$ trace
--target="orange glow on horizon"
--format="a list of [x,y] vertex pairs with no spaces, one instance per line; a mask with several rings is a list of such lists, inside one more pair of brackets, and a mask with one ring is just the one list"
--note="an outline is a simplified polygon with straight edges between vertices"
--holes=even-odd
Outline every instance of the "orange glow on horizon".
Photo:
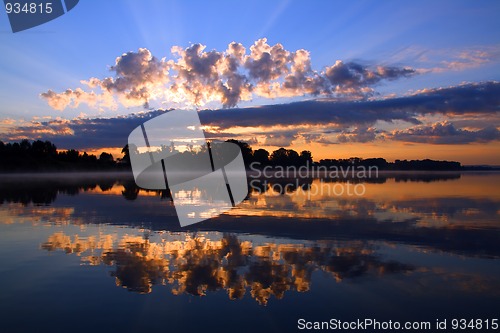
[[[340,159],[353,157],[368,158],[373,158],[380,157],[392,162],[397,159],[418,160],[427,159],[457,161],[465,165],[500,165],[500,142],[493,142],[485,144],[447,145],[397,143],[393,142],[389,143],[347,143],[326,145],[317,143],[312,143],[308,144],[300,142],[284,148],[289,149],[293,149],[300,153],[302,150],[308,150],[312,152],[314,162],[323,159]],[[123,157],[122,151],[123,147],[107,147],[104,148],[81,150],[82,153],[92,154],[98,157],[102,152],[111,153],[115,160]],[[270,153],[282,147],[276,146],[270,146],[255,144],[250,145],[255,150],[260,148],[268,150]],[[58,151],[65,151],[64,148]]]
[[[106,148],[86,149],[80,150],[81,154],[85,152],[90,155],[94,155],[98,157],[104,152],[112,154],[112,155],[115,161],[116,160],[123,157],[122,151],[123,147],[104,147]],[[59,150],[58,148],[58,151],[66,151],[66,149],[63,149]]]
[[[312,152],[314,162],[323,159],[338,159],[354,157],[367,158],[385,158],[387,161],[392,162],[397,159],[418,160],[427,159],[457,161],[465,165],[500,165],[500,142],[496,142],[477,144],[453,145],[419,144],[398,143],[393,142],[389,143],[347,143],[327,145],[315,143],[300,143],[284,148],[293,149],[300,153],[303,150],[308,150]],[[253,150],[263,148],[271,152],[280,148],[276,146],[254,145]]]

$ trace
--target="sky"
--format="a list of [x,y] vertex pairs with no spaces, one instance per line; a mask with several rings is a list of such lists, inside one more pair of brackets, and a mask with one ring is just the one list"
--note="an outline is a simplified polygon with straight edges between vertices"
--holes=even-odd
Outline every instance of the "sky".
[[207,137],[217,139],[235,138],[249,142],[253,148],[311,150],[314,158],[382,157],[389,160],[430,158],[460,161],[464,164],[500,164],[500,1],[258,1],[246,2],[224,1],[112,1],[82,0],[73,10],[49,23],[22,32],[12,33],[4,10],[0,14],[0,140],[7,142],[27,138],[53,141],[59,148],[93,152],[108,151],[119,157],[129,133],[143,122],[172,108],[197,109]]

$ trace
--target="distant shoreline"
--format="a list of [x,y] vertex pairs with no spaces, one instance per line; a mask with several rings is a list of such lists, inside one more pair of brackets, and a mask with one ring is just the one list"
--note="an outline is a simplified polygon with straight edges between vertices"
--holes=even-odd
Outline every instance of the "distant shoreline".
[[[118,171],[114,170],[100,171],[91,170],[87,171],[83,170],[62,170],[58,171],[44,171],[36,172],[38,171],[15,172],[0,172],[0,181],[5,179],[3,176],[7,176],[10,178],[21,177],[25,178],[30,177],[39,178],[53,178],[53,176],[57,176],[65,178],[70,178],[79,175],[92,178],[98,178],[102,177],[111,178],[113,177],[118,178],[133,178],[133,173],[130,171]],[[428,170],[381,170],[377,173],[382,176],[401,175],[412,175],[412,174],[421,176],[430,175],[462,174],[477,174],[500,173],[500,169],[492,169],[488,170],[434,170],[436,171]],[[246,172],[247,176],[251,177],[256,175],[256,172],[248,170]],[[348,179],[352,177],[344,177]],[[326,171],[325,176],[328,175]],[[315,172],[316,175],[319,172]]]
[[[282,177],[291,173],[300,177],[310,177],[326,175],[331,178],[374,178],[373,173],[386,175],[395,174],[430,174],[442,172],[489,172],[500,171],[500,166],[479,165],[463,165],[459,162],[453,161],[424,159],[420,160],[405,160],[396,159],[392,163],[381,157],[375,158],[367,158],[351,157],[346,159],[332,158],[314,161],[311,151],[298,152],[291,149],[280,148],[270,153],[263,149],[253,150],[249,144],[242,141],[232,140],[226,140],[239,146],[244,163],[248,174],[257,173],[278,174]],[[55,145],[49,141],[38,141],[21,140],[20,142],[6,143],[0,142],[0,175],[31,174],[41,175],[46,174],[54,175],[84,173],[88,175],[95,174],[102,175],[132,175],[131,155],[140,154],[135,146],[131,148],[133,153],[129,151],[128,143],[122,150],[123,157],[115,159],[111,154],[103,152],[99,157],[72,149],[60,152]],[[201,149],[186,151],[174,151],[181,158],[187,157],[191,161],[199,157],[203,159],[208,152]],[[165,146],[161,149],[171,149]]]

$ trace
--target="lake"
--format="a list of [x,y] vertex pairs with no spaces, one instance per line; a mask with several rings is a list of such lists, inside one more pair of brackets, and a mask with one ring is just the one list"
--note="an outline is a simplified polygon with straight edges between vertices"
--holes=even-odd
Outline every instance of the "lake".
[[226,332],[288,332],[298,330],[298,322],[352,321],[359,320],[435,322],[446,319],[449,330],[454,319],[473,319],[492,320],[500,317],[500,173],[403,173],[381,174],[375,179],[347,180],[307,178],[284,187],[283,180],[254,183],[246,200],[223,215],[185,228],[180,228],[172,201],[166,191],[148,191],[137,188],[130,176],[123,174],[2,175],[0,182],[0,332],[139,332],[150,330],[157,332],[211,331]]

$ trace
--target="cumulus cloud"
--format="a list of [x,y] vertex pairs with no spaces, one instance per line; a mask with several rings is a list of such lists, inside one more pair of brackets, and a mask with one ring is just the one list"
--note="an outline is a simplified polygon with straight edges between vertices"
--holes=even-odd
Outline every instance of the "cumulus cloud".
[[178,60],[169,62],[173,70],[172,79],[174,83],[169,87],[167,87],[167,94],[165,97],[167,101],[182,102],[188,105],[203,105],[212,101],[217,101],[226,106],[230,107],[234,106],[241,100],[248,100],[251,96],[250,91],[251,85],[247,77],[238,72],[244,60],[246,50],[240,43],[230,43],[226,52],[210,51],[205,51],[206,46],[199,44],[195,44],[185,49],[178,47],[172,48],[172,52],[178,56]]
[[234,107],[241,101],[249,100],[256,96],[267,98],[292,97],[308,95],[317,96],[327,96],[350,100],[355,99],[364,99],[373,95],[374,91],[373,86],[383,80],[392,80],[413,75],[417,72],[410,68],[383,66],[369,67],[358,63],[337,61],[323,70],[314,70],[311,66],[310,52],[303,49],[292,51],[286,50],[282,44],[269,45],[266,38],[258,39],[248,50],[242,44],[234,42],[230,43],[225,51],[207,50],[205,45],[194,44],[186,48],[175,46],[171,49],[173,59],[158,59],[143,47],[136,52],[127,52],[116,58],[114,65],[110,68],[113,76],[102,78],[92,78],[81,81],[85,88],[68,89],[59,93],[49,90],[41,95],[53,109],[62,110],[68,107],[75,108],[83,103],[98,109],[116,109],[120,104],[126,107],[142,105],[149,108],[149,102],[172,103],[184,106],[202,106],[210,102],[218,102],[224,107]]
[[68,89],[61,93],[57,93],[51,90],[41,94],[42,98],[46,99],[48,103],[53,109],[61,111],[68,107],[77,108],[81,103],[86,104],[93,108],[100,109],[116,109],[117,105],[111,94],[105,91],[100,94],[96,94],[94,91],[87,92],[80,88],[74,90]]

